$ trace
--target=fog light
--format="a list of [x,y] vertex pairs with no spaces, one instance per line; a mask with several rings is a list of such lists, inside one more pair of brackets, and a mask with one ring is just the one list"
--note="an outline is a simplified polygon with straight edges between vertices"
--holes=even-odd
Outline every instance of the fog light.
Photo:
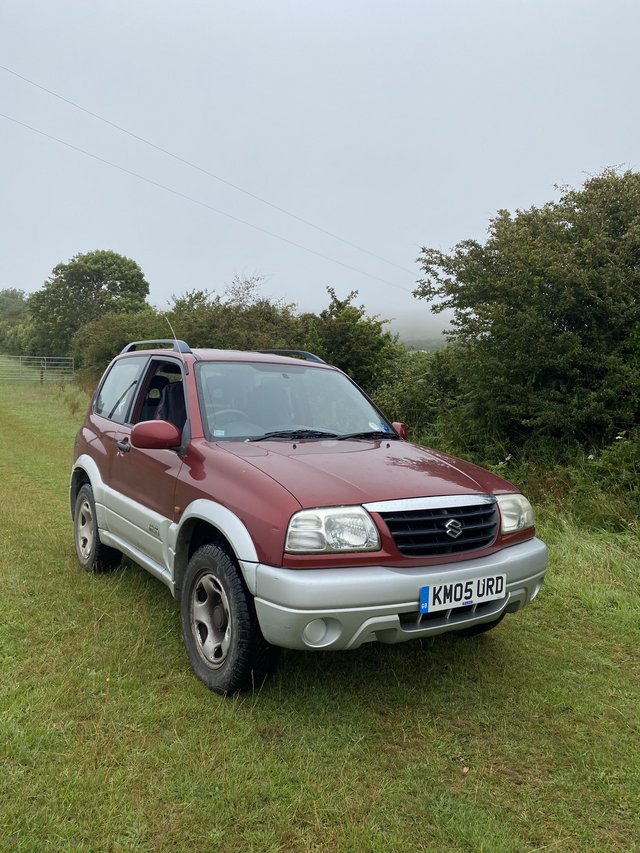
[[308,623],[305,628],[303,634],[304,640],[311,645],[316,645],[321,644],[327,633],[327,625],[324,619],[319,618]]
[[338,620],[328,616],[314,619],[309,622],[302,631],[302,639],[307,647],[316,649],[327,648],[333,646],[339,641],[343,631],[343,624]]

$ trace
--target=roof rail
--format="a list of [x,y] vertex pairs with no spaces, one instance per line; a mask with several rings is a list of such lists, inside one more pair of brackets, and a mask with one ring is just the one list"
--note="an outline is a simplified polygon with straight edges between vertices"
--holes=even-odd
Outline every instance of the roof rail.
[[166,345],[170,344],[173,351],[184,353],[192,353],[191,349],[185,341],[174,339],[152,339],[132,342],[125,346],[121,352],[123,353],[135,351],[140,348],[154,348],[150,345],[157,345],[161,344]]
[[326,363],[322,358],[312,353],[303,350],[283,349],[260,349],[253,351],[260,353],[287,356],[297,356],[307,361],[325,364]]

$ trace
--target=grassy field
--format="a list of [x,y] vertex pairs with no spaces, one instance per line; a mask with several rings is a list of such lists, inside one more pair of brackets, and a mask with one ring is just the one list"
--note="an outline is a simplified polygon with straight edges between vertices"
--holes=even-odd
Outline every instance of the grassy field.
[[347,654],[285,653],[277,676],[258,693],[226,700],[208,692],[191,673],[181,644],[178,608],[165,587],[131,564],[112,575],[92,577],[80,571],[74,554],[67,491],[73,437],[85,403],[69,389],[4,384],[0,386],[0,578],[0,850],[149,851],[488,851],[628,851],[640,849],[639,651],[640,647],[640,544],[635,536],[584,530],[555,510],[541,508],[539,529],[551,549],[551,571],[536,604],[505,620],[494,633],[471,640],[441,638],[394,647],[372,645]]

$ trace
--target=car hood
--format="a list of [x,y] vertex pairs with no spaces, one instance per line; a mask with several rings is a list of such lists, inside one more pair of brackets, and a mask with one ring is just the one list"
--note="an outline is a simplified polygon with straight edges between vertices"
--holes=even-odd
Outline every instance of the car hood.
[[260,470],[282,485],[305,507],[357,504],[375,501],[447,495],[495,493],[517,491],[510,483],[486,470],[451,456],[400,440],[340,441],[327,440],[288,442],[269,441],[246,443],[219,443],[220,447]]

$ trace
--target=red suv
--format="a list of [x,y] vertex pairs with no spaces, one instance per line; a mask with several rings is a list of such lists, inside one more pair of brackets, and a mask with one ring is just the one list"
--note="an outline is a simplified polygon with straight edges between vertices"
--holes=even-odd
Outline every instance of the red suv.
[[533,512],[527,499],[502,478],[472,464],[408,442],[405,425],[390,422],[344,373],[310,354],[290,351],[248,352],[191,349],[183,341],[145,341],[130,343],[106,370],[76,439],[70,493],[76,550],[82,568],[96,572],[119,564],[123,553],[165,583],[179,602],[186,653],[198,677],[211,689],[224,694],[259,685],[274,670],[280,647],[315,650],[353,649],[369,641],[396,643],[450,631],[469,636],[486,631],[537,597],[546,570],[547,548],[535,535]]

